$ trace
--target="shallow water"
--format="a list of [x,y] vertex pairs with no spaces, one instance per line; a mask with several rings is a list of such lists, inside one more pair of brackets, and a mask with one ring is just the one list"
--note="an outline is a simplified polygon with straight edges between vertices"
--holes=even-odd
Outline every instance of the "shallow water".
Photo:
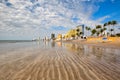
[[75,44],[56,42],[58,43],[50,42],[20,42],[22,43],[16,42],[18,43],[4,43],[0,44],[0,80],[120,80],[120,49],[112,48],[89,46],[91,45],[85,45]]

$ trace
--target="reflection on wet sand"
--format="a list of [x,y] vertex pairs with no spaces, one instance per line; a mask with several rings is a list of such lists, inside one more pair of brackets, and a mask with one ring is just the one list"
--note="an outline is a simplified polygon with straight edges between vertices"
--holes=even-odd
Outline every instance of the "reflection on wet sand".
[[[120,55],[120,51],[119,49],[115,49],[98,47],[83,45],[75,44],[71,44],[65,43],[65,44],[58,42],[57,43],[53,42],[45,43],[43,46],[42,44],[43,42],[38,45],[41,47],[30,47],[22,49],[16,49],[13,51],[7,52],[7,50],[5,55],[2,54],[0,57],[0,80],[119,80],[120,78]],[[50,46],[51,44],[51,48]]]
[[106,48],[102,47],[90,46],[85,45],[71,44],[65,44],[65,45],[69,51],[72,51],[78,55],[82,57],[87,57],[91,58],[89,57],[101,60],[104,60],[106,63],[106,61],[111,62],[119,62],[120,53],[119,55],[120,51],[119,49]]

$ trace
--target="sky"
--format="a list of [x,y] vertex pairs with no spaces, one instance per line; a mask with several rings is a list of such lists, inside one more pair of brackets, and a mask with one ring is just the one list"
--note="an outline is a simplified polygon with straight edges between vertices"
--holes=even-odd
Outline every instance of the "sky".
[[116,26],[116,31],[119,32],[120,32],[120,9],[120,0],[0,0],[0,40],[23,40],[27,40],[31,39],[38,38],[38,37],[43,38],[46,36],[51,37],[49,36],[53,33],[58,34],[64,34],[69,30],[75,28],[76,26],[84,24],[86,26],[88,26],[94,29],[95,25],[101,24],[100,25],[112,20],[116,20],[118,23]]

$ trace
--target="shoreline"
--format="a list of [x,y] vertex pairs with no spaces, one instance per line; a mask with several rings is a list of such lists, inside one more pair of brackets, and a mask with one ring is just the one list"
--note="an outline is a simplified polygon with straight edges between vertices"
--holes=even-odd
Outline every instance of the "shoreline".
[[120,48],[120,40],[116,40],[118,41],[114,40],[108,41],[105,42],[101,40],[97,41],[99,40],[93,40],[95,39],[92,40],[89,39],[85,40],[75,40],[63,41],[65,43],[72,43],[76,44],[87,45],[101,47],[114,48]]

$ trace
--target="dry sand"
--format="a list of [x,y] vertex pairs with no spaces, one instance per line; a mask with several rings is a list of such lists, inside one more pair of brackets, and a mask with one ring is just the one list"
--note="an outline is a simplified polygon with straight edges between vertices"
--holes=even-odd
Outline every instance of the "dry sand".
[[120,37],[109,37],[108,40],[104,41],[103,41],[101,37],[99,38],[89,38],[86,40],[77,40],[67,41],[70,43],[74,43],[86,45],[98,46],[103,47],[107,47],[116,48],[120,48]]
[[[86,53],[90,56],[83,56],[84,53],[82,51],[78,51],[77,54],[73,51],[71,51],[66,47],[54,47],[52,48],[31,48],[16,50],[8,52],[5,54],[1,54],[0,57],[0,80],[120,80],[120,54],[119,56],[114,54],[114,55],[111,56],[110,57],[105,59],[111,62],[109,62],[101,61],[101,60],[94,58],[93,54],[95,54],[95,53],[92,54],[88,52]],[[111,60],[115,58],[118,62],[110,61]],[[80,45],[79,47],[78,45],[79,50],[81,49]],[[72,47],[69,46],[69,43],[68,45],[71,49]],[[96,55],[97,55],[97,51],[96,50]],[[101,55],[101,54],[102,53],[98,54]],[[73,44],[72,46],[74,46]],[[106,57],[105,55],[104,57]]]

